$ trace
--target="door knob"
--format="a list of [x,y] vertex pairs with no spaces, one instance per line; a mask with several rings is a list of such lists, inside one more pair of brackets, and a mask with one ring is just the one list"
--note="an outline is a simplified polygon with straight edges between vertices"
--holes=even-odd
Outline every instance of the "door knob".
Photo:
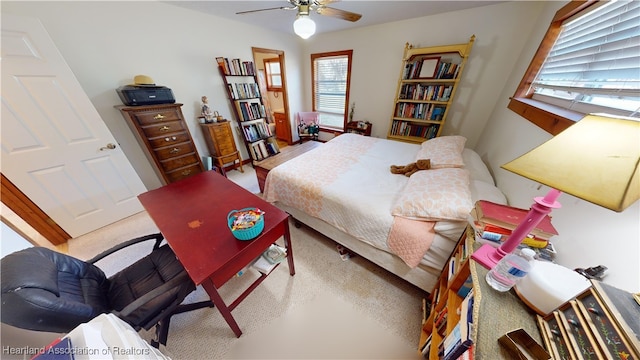
[[116,145],[112,143],[108,143],[105,147],[102,147],[98,150],[103,151],[108,150],[112,150],[116,148]]

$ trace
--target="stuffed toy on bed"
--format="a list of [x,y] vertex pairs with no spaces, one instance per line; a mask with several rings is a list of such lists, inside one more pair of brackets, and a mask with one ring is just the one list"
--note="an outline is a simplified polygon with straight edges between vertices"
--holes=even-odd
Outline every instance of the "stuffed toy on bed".
[[392,174],[403,174],[408,177],[420,170],[426,170],[430,169],[430,159],[420,159],[415,162],[408,164],[404,166],[395,165],[391,165],[390,170]]

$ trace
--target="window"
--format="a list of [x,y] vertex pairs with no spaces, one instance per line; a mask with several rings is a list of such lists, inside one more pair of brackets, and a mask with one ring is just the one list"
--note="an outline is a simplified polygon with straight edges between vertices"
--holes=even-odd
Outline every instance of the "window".
[[509,104],[509,108],[554,135],[581,119],[586,113],[604,112],[628,116],[639,116],[640,104],[640,53],[638,49],[640,42],[640,1],[572,1],[557,12],[536,54]]
[[266,72],[267,90],[270,91],[282,91],[282,78],[281,73],[280,62],[278,58],[274,58],[272,59],[264,59],[264,67]]
[[314,54],[311,55],[312,74],[312,88],[313,110],[319,113],[319,123],[322,128],[340,131],[344,130],[346,124],[349,95],[352,50]]

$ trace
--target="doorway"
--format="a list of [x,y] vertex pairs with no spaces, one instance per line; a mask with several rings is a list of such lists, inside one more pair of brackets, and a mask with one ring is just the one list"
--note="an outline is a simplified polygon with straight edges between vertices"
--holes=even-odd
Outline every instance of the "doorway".
[[[266,108],[268,122],[277,139],[280,146],[293,144],[291,118],[289,111],[287,92],[285,57],[284,51],[262,48],[252,47],[253,58],[258,74],[258,78],[263,102]],[[273,74],[268,71],[269,63],[275,63],[274,68],[279,69],[279,74]],[[275,85],[269,81],[269,76],[277,76],[278,80],[275,81]]]

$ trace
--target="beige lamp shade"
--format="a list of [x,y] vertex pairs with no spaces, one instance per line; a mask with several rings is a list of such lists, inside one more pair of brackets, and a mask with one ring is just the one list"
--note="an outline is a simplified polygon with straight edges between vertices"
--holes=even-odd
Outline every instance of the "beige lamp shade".
[[590,202],[618,212],[622,211],[640,198],[640,177],[639,173],[640,153],[640,119],[598,114],[590,114],[581,120],[543,144],[501,167],[505,169],[537,182]]

